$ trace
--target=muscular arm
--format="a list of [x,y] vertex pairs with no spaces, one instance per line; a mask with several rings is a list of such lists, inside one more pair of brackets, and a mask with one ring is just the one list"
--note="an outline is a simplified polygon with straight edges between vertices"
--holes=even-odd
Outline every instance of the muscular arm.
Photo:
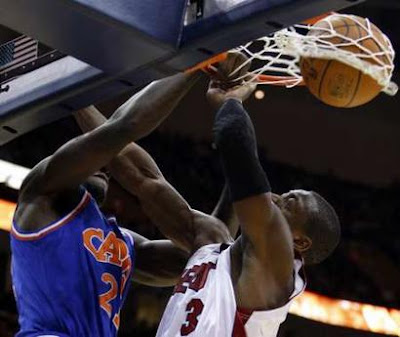
[[[28,201],[38,196],[51,196],[62,193],[76,193],[78,186],[90,175],[105,165],[131,141],[135,140],[145,135],[157,126],[159,122],[169,114],[188,90],[196,75],[177,74],[168,78],[154,82],[135,95],[117,110],[109,120],[100,127],[70,141],[57,150],[55,154],[38,164],[32,171],[24,183],[20,195],[20,202]],[[17,219],[21,214],[17,212]]]
[[135,266],[133,274],[133,281],[145,285],[157,287],[169,287],[175,285],[185,266],[189,257],[189,254],[179,249],[169,240],[150,240],[136,233],[129,231],[135,240],[135,249],[136,255]]
[[[224,224],[216,218],[192,209],[183,198],[165,179],[154,161],[147,152],[135,143],[130,143],[109,163],[108,168],[115,179],[129,192],[138,197],[143,209],[164,235],[171,240],[179,247],[189,253],[206,244],[217,242],[229,242],[231,238]],[[75,116],[80,126],[85,131],[98,127],[105,119],[98,110],[91,109],[78,112]]]
[[[133,130],[132,140],[137,140],[149,134],[161,124],[170,114],[181,100],[201,76],[199,72],[191,75],[185,74],[180,74],[161,80],[152,83],[126,101],[113,115],[111,119],[115,118],[121,114],[125,114],[128,111],[134,111],[136,122],[135,129]],[[106,123],[107,119],[93,106],[90,106],[74,113],[75,118],[82,131],[89,132]]]
[[230,99],[225,102],[219,110],[215,118],[214,129],[215,142],[223,163],[224,173],[229,185],[234,203],[234,208],[240,221],[242,236],[235,244],[234,250],[240,250],[241,263],[240,270],[234,282],[239,305],[246,308],[272,308],[282,305],[287,299],[293,287],[293,246],[292,239],[288,224],[281,212],[272,201],[269,183],[258,159],[254,129],[250,119],[240,102]]
[[180,74],[154,82],[135,95],[119,108],[107,122],[92,131],[74,139],[63,146],[52,156],[44,161],[34,170],[36,174],[34,181],[41,192],[50,193],[78,185],[94,172],[105,165],[131,141],[144,136],[160,123],[173,109],[188,90],[195,75]]
[[154,161],[147,152],[135,143],[131,143],[116,157],[111,161],[108,167],[114,178],[129,192],[137,196],[143,209],[147,215],[164,235],[175,243],[180,248],[190,253],[207,244],[221,242],[230,242],[232,239],[224,223],[217,218],[195,210],[190,207],[186,201],[172,185],[165,179]]
[[223,189],[217,204],[213,211],[211,215],[219,219],[224,222],[229,231],[232,238],[236,238],[239,230],[239,220],[233,208],[232,200],[228,184],[226,183]]

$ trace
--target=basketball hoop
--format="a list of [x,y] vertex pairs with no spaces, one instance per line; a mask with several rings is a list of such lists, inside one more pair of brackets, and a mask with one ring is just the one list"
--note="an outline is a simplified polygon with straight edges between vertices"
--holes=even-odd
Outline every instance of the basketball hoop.
[[[251,62],[252,66],[250,73],[239,78],[244,83],[252,83],[284,86],[289,88],[295,86],[304,85],[300,67],[300,59],[305,58],[335,60],[350,66],[373,78],[381,86],[384,93],[393,96],[399,91],[397,85],[391,81],[394,69],[394,61],[395,53],[392,45],[388,37],[377,29],[369,20],[359,21],[356,16],[333,13],[312,19],[302,24],[298,24],[261,38],[234,49],[246,55],[249,59],[229,75],[233,75]],[[339,33],[330,22],[337,18],[349,20],[363,32],[362,37],[356,39]],[[366,40],[372,41],[378,46],[377,51],[366,48],[363,44]],[[208,63],[207,69],[212,71],[213,66]],[[315,22],[319,23],[312,26]],[[220,54],[219,59],[223,58]]]

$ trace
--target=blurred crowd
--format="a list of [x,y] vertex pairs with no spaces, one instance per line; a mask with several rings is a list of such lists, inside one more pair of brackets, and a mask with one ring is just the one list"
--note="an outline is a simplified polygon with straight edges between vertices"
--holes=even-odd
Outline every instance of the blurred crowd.
[[[322,265],[308,267],[308,289],[329,296],[391,307],[400,308],[400,227],[400,209],[397,198],[400,191],[400,185],[396,184],[383,188],[375,188],[339,180],[330,174],[317,175],[300,168],[269,161],[267,153],[260,149],[260,159],[267,173],[274,191],[278,194],[294,188],[313,189],[328,199],[338,212],[342,225],[342,240],[336,252]],[[211,212],[217,201],[224,183],[217,155],[210,142],[193,140],[183,136],[156,132],[142,141],[141,145],[149,151],[166,177],[186,199],[192,207],[207,212]],[[154,336],[157,324],[170,293],[171,289],[157,289],[134,285],[127,301],[122,320],[121,336]],[[76,126],[69,120],[59,121],[57,127],[35,132],[16,140],[0,149],[0,158],[11,161],[24,166],[31,167],[76,133]],[[6,291],[0,292],[0,337],[11,336],[16,327],[16,311],[10,288],[5,286],[6,281],[0,281]],[[134,226],[133,229],[150,238],[161,237],[154,227]],[[6,279],[4,269],[8,263],[3,262],[1,275]],[[64,131],[62,136],[59,131],[61,127]],[[48,139],[56,140],[48,143]]]

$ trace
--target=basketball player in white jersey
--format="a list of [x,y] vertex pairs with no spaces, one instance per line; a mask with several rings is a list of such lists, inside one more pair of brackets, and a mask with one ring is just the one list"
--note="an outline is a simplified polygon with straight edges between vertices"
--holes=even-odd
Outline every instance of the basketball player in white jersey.
[[339,242],[340,226],[336,213],[329,203],[316,193],[302,190],[293,190],[282,195],[273,194],[266,175],[259,162],[255,134],[252,123],[241,103],[256,89],[251,85],[235,87],[230,89],[212,82],[207,94],[209,101],[218,108],[214,124],[214,139],[223,165],[225,178],[229,185],[235,211],[240,221],[241,235],[236,241],[206,240],[206,233],[200,233],[184,221],[180,222],[180,230],[175,233],[164,231],[176,243],[193,253],[169,301],[158,330],[157,337],[199,336],[216,337],[246,336],[251,337],[276,337],[280,325],[286,318],[290,304],[305,288],[305,280],[301,272],[303,264],[320,262],[330,255]]

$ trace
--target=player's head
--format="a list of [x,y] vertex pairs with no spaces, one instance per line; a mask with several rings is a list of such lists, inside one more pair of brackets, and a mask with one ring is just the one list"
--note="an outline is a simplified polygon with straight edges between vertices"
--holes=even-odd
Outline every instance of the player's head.
[[106,198],[107,193],[108,189],[109,179],[107,174],[101,171],[98,171],[92,175],[87,179],[83,185],[88,191],[96,201],[99,205],[102,205]]
[[137,230],[137,226],[147,226],[150,222],[149,218],[145,214],[139,201],[135,196],[128,192],[117,182],[111,178],[109,182],[109,186],[105,201],[102,206],[102,210],[106,215],[115,216],[119,224]]
[[320,263],[330,255],[339,243],[340,237],[340,225],[338,217],[332,206],[321,196],[315,192],[302,190],[293,190],[280,196],[273,194],[273,200],[281,210],[288,222],[292,232],[295,250],[300,252],[307,264],[313,264]]

